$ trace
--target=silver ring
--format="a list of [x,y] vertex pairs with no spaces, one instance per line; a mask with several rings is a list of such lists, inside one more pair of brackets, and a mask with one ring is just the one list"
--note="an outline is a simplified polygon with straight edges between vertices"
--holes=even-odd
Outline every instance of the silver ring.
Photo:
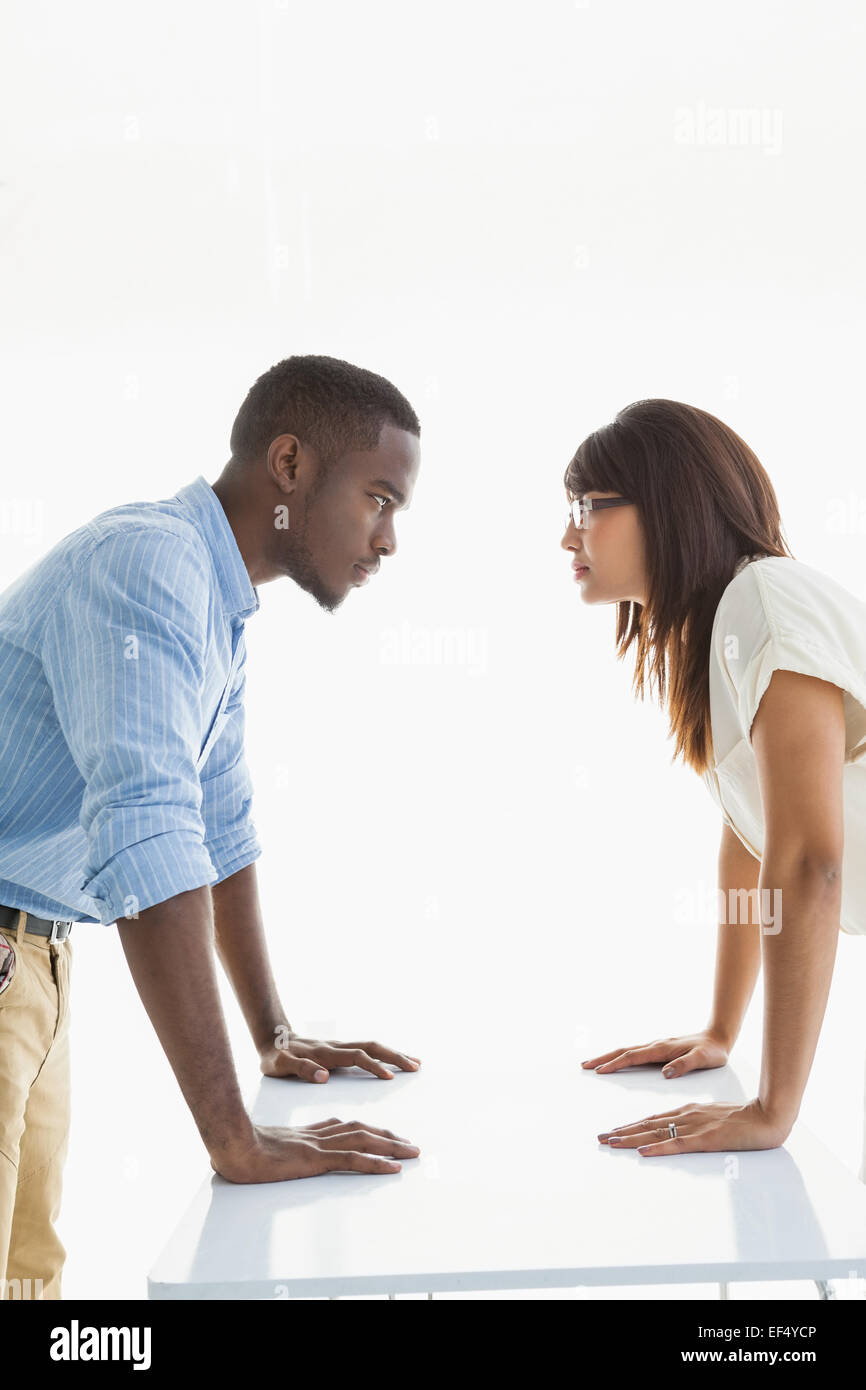
[[674,1120],[670,1121],[668,1126],[669,1134],[671,1138],[677,1138],[677,1129]]

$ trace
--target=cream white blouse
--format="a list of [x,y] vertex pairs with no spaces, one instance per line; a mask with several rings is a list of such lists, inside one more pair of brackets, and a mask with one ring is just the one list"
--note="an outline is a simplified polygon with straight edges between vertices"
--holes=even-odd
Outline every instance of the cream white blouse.
[[742,557],[719,602],[714,619],[710,655],[710,703],[715,762],[703,777],[725,820],[756,859],[763,858],[764,826],[756,759],[750,742],[751,726],[774,669],[792,670],[828,681],[842,688],[846,731],[845,761],[843,769],[844,830],[841,929],[849,934],[866,934],[866,604],[824,573],[790,557]]

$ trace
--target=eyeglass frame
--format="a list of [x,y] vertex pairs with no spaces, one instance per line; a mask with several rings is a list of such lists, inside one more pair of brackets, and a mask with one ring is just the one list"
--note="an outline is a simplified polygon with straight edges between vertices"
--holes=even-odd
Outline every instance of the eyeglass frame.
[[[604,508],[633,504],[632,499],[620,497],[612,498],[576,498],[571,501],[568,525],[573,523],[576,529],[585,529],[585,521],[580,518],[587,512]],[[576,515],[575,508],[579,509]]]

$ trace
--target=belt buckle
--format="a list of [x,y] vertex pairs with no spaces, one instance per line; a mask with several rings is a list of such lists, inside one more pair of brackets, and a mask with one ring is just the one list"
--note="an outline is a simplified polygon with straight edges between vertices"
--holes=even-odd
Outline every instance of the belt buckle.
[[[57,928],[64,925],[71,926],[71,923],[69,919],[52,919],[52,929],[49,938],[49,943],[57,943]],[[65,935],[69,935],[68,931]]]

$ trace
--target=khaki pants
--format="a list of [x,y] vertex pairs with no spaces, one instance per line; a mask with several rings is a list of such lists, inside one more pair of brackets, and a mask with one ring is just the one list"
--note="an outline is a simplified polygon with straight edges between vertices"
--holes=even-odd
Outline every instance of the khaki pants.
[[69,991],[71,956],[71,939],[57,943],[23,930],[26,917],[21,912],[17,928],[0,928],[0,932],[15,952],[15,973],[0,996],[0,1298],[61,1299],[61,1270],[67,1253],[54,1228],[60,1212],[63,1167],[67,1153],[70,1116]]

